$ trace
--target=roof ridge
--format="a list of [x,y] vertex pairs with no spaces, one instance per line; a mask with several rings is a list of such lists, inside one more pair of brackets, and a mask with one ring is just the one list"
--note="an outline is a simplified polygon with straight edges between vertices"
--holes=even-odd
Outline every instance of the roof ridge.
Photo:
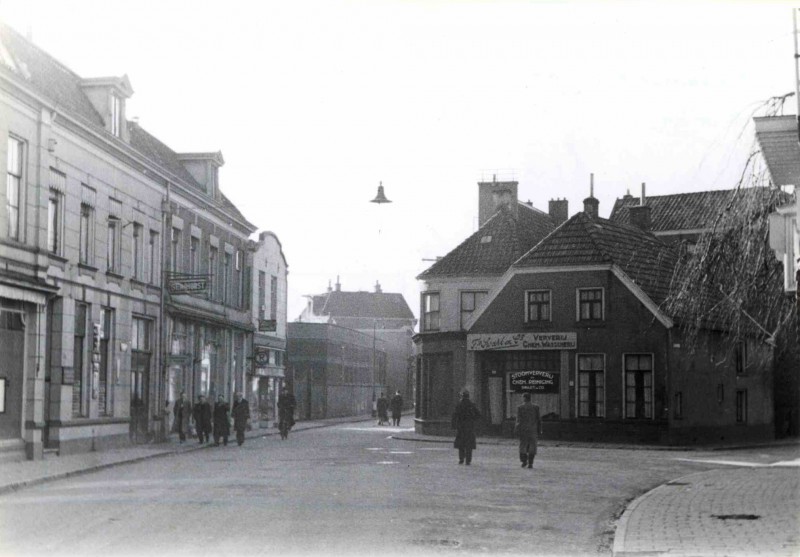
[[595,236],[598,230],[594,227],[598,225],[598,223],[584,212],[580,212],[578,215],[584,215],[584,219],[581,219],[581,223],[586,233],[592,244],[602,256],[603,260],[613,261],[613,257],[600,245]]
[[80,80],[85,79],[64,63],[31,40],[26,37],[19,31],[10,24],[4,21],[0,20],[0,25],[6,29],[9,30],[27,44],[34,48],[42,54],[46,56],[60,66],[66,71]]

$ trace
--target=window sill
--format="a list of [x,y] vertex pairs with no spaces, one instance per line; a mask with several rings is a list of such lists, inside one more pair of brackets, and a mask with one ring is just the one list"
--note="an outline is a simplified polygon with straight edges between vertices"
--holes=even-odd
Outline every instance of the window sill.
[[575,322],[575,327],[578,328],[585,327],[583,328],[587,328],[606,327],[606,320],[580,320]]
[[68,259],[57,254],[51,252],[47,252],[48,258],[57,262],[64,264],[68,262]]
[[92,266],[85,263],[78,263],[78,266],[79,270],[84,271],[93,275],[100,270],[97,268]]
[[147,283],[145,283],[137,279],[131,277],[130,281],[131,285],[143,290],[148,286]]
[[110,271],[106,271],[106,276],[114,282],[119,285],[124,279],[125,278],[121,275],[113,271],[108,270]]

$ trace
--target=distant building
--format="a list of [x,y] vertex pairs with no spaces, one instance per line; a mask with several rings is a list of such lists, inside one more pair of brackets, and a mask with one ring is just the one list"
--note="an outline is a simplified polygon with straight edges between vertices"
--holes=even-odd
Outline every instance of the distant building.
[[378,375],[378,382],[386,387],[390,392],[400,391],[407,405],[411,405],[413,394],[413,348],[412,339],[416,320],[402,294],[383,292],[378,282],[374,292],[356,291],[342,291],[338,278],[334,289],[329,286],[326,293],[308,297],[308,304],[299,317],[298,322],[329,323],[356,330],[368,335],[373,335],[384,344],[387,359],[385,375]]
[[297,418],[302,419],[316,419],[334,417],[367,415],[373,411],[375,401],[380,394],[387,391],[387,386],[382,379],[386,377],[387,355],[384,341],[372,335],[331,323],[292,322],[288,324],[288,380],[297,400]]

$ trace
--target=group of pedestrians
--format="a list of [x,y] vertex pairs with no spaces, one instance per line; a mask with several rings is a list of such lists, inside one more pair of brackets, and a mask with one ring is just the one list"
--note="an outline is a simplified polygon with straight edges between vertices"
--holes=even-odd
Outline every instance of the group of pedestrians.
[[376,410],[378,417],[378,425],[385,425],[389,423],[388,410],[391,409],[392,415],[392,426],[400,426],[400,422],[404,403],[399,391],[394,394],[391,399],[387,399],[382,391],[380,396],[377,400],[376,405]]
[[[518,407],[514,430],[519,440],[519,458],[523,467],[532,468],[537,451],[538,439],[542,432],[542,426],[539,407],[531,402],[531,393],[523,393],[523,404]],[[452,427],[457,431],[454,446],[459,452],[459,464],[471,465],[472,453],[476,448],[476,436],[475,429],[480,416],[477,406],[470,399],[468,391],[464,391],[452,417]]]
[[174,419],[173,429],[179,434],[180,443],[184,443],[193,426],[200,444],[209,443],[212,434],[216,446],[220,446],[220,441],[227,446],[230,433],[232,417],[237,444],[241,446],[245,439],[245,432],[250,422],[250,412],[249,403],[240,392],[235,393],[232,408],[225,400],[223,395],[219,395],[212,409],[211,405],[204,395],[198,395],[198,400],[194,405],[188,400],[185,392],[182,392],[173,409]]

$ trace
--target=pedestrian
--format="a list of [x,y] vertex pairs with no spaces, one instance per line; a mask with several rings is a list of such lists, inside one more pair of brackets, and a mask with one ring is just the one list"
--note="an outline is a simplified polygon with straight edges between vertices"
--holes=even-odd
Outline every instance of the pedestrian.
[[224,401],[224,396],[220,394],[217,401],[214,406],[213,413],[213,418],[214,426],[213,433],[216,446],[220,446],[220,438],[222,438],[225,446],[227,446],[230,433],[229,410],[229,405]]
[[288,433],[289,429],[295,424],[294,418],[294,414],[296,406],[296,397],[284,386],[281,391],[278,403],[278,409],[279,425],[282,437],[285,437]]
[[173,428],[179,433],[180,444],[184,442],[189,431],[191,416],[192,418],[192,406],[190,401],[186,397],[186,393],[182,391],[179,398],[176,402],[173,411],[175,420]]
[[211,406],[204,395],[198,395],[198,401],[193,410],[194,422],[200,445],[201,444],[210,442],[210,436],[212,432],[212,411]]
[[231,413],[234,420],[234,428],[236,435],[237,444],[240,446],[244,443],[245,437],[245,433],[250,417],[250,410],[248,400],[244,399],[241,392],[235,393],[235,398]]
[[515,431],[520,441],[519,446],[519,456],[522,467],[532,468],[533,463],[537,450],[538,437],[542,432],[542,425],[540,417],[540,408],[531,402],[531,393],[523,393],[523,404],[518,407],[515,427]]
[[452,427],[457,431],[454,443],[454,447],[459,450],[459,464],[471,465],[472,453],[476,446],[475,424],[480,418],[480,414],[475,404],[470,400],[468,391],[464,391],[461,396],[461,400],[457,405],[452,417]]
[[383,392],[381,392],[377,402],[378,425],[383,425],[388,422],[388,407],[389,401],[385,396]]
[[400,423],[403,406],[403,399],[398,390],[395,394],[391,399],[390,403],[392,415],[393,426],[400,426]]

